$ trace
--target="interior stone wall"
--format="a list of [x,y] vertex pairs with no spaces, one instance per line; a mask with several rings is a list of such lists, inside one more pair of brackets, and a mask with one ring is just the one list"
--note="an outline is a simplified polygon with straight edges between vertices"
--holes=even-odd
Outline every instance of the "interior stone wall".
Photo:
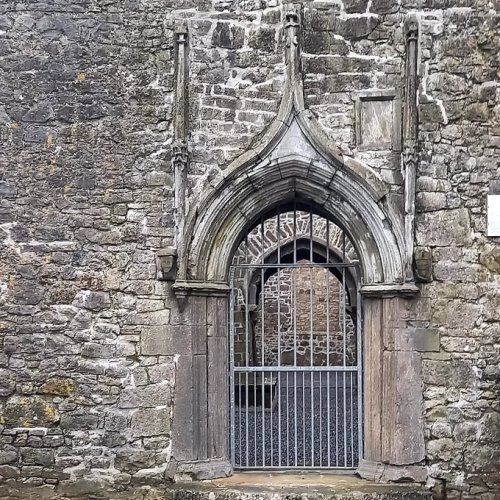
[[[266,282],[259,298],[258,305],[254,316],[255,358],[257,364],[262,364],[262,358],[266,366],[278,366],[278,358],[281,364],[304,366],[310,365],[321,366],[338,366],[345,363],[348,367],[356,363],[356,332],[352,318],[345,311],[342,296],[342,283],[325,268],[299,268],[282,270],[279,277],[275,274]],[[307,265],[307,261],[300,261],[301,264]],[[344,305],[349,308],[348,299]]]
[[[121,490],[128,485],[161,482],[170,463],[172,403],[180,377],[179,356],[190,348],[182,339],[183,323],[168,283],[157,281],[156,251],[174,242],[171,153],[174,74],[174,24],[186,22],[190,39],[190,144],[189,206],[195,206],[199,196],[275,117],[285,79],[280,0],[266,0],[22,1],[4,0],[0,5],[0,389],[0,496],[16,481],[65,492],[93,492],[99,482]],[[486,192],[500,191],[500,141],[498,73],[498,4],[485,0],[399,0],[345,0],[341,2],[304,0],[303,69],[306,103],[344,154],[370,165],[390,186],[393,193],[403,193],[399,152],[358,147],[356,140],[356,92],[403,87],[403,21],[410,12],[419,17],[419,163],[417,185],[416,244],[432,249],[433,282],[419,285],[421,296],[409,303],[405,321],[416,329],[433,328],[441,337],[435,353],[422,347],[425,407],[426,458],[430,487],[447,489],[447,499],[492,499],[500,490],[500,283],[500,239],[486,237]]]

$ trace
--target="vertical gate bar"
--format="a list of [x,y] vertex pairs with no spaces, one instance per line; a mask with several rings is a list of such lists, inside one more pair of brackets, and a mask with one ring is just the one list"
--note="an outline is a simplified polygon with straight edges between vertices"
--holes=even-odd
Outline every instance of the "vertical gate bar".
[[322,400],[322,373],[320,372],[318,373],[319,381],[319,466],[322,467],[323,465],[323,449],[322,444],[323,424],[323,420],[322,413],[323,409]]
[[[309,303],[310,311],[310,343],[311,355],[310,364],[312,369],[314,362],[314,350],[313,327],[313,268],[311,265],[310,270],[310,281],[309,285],[310,305]],[[311,369],[310,376],[311,418],[311,466],[314,466],[314,387],[313,372]],[[311,204],[309,207],[309,259],[311,264],[314,264],[313,243],[313,212]]]
[[281,263],[281,229],[280,210],[278,206],[277,213],[277,237],[278,269],[277,273],[278,285],[278,302],[277,306],[278,322],[278,358],[277,362],[278,366],[278,416],[277,415],[278,423],[278,465],[281,466],[282,458],[281,427],[282,423],[281,406],[281,372],[279,368],[281,365],[281,291],[281,268],[279,267]]
[[234,268],[231,268],[230,275],[230,309],[229,313],[230,317],[230,322],[229,357],[230,355],[229,364],[229,375],[230,397],[230,451],[231,463],[234,468],[235,465],[235,417],[234,413],[235,407],[235,397],[234,390],[235,392],[234,377],[234,345],[235,335],[234,328],[235,330],[234,311]]
[[[261,305],[261,365],[263,368],[265,364],[264,353],[265,346],[264,339],[265,324],[264,321],[264,268],[261,268],[261,295],[260,299]],[[265,401],[264,397],[265,391],[265,386],[264,381],[265,373],[263,370],[261,374],[262,380],[262,404],[261,408],[262,432],[262,465],[265,466],[266,465],[265,454],[265,411],[264,413]],[[264,256],[262,252],[261,256],[262,264]],[[263,239],[263,225],[262,227],[262,241]],[[272,386],[271,388],[271,398],[272,396]]]
[[238,381],[239,403],[239,409],[238,407],[239,415],[239,420],[238,424],[239,432],[239,466],[241,467],[243,462],[242,455],[243,451],[242,447],[243,443],[242,428],[242,399],[241,376],[241,372],[238,372]]
[[[342,271],[342,327],[343,349],[343,365],[344,369],[343,374],[343,399],[344,421],[343,429],[344,433],[344,467],[347,467],[347,416],[346,393],[346,351],[347,347],[346,340],[346,306],[345,295],[346,297],[345,288],[345,269],[343,266]],[[343,237],[343,256],[345,252],[345,234]]]
[[[331,415],[330,392],[330,374],[327,372],[327,450],[327,464],[329,468],[331,465]],[[330,275],[331,271],[328,266],[327,278],[327,295],[326,299],[327,311],[326,319],[327,335],[327,366],[330,366]],[[326,260],[328,265],[330,264],[330,220],[326,218]]]
[[336,441],[335,456],[335,466],[338,467],[339,459],[339,443],[338,420],[339,415],[338,406],[338,373],[339,372],[335,371],[335,411],[336,415],[335,420],[335,437]]
[[[244,279],[245,297],[244,301],[245,313],[245,365],[248,369],[249,365],[249,311],[248,304],[249,306],[248,287],[249,289],[248,280],[248,271],[245,270]],[[245,435],[246,443],[245,441],[246,449],[246,466],[249,467],[249,394],[249,372],[245,371],[245,401],[246,405],[245,416]],[[247,251],[248,245],[247,235],[245,238],[245,264],[248,264],[248,255]]]
[[[261,312],[261,366],[265,367],[265,287],[265,278],[264,269],[262,266],[261,271],[261,285],[260,290]],[[266,448],[265,443],[266,439],[265,432],[265,413],[264,408],[265,404],[265,372],[262,371],[262,427],[262,462],[264,467],[266,464]],[[265,247],[264,243],[265,233],[264,220],[262,216],[260,220],[261,242],[261,264],[264,265],[264,259]],[[272,386],[271,388],[271,397],[272,395]]]
[[306,433],[305,435],[306,429],[305,422],[306,418],[305,409],[305,371],[302,371],[302,425],[303,455],[303,462],[304,468],[306,465]]
[[[296,277],[296,270],[295,268],[291,270],[292,274],[292,288],[293,298],[292,302],[293,306],[293,327],[294,335],[293,348],[294,366],[297,366],[297,331],[296,326],[297,320],[297,316],[296,312],[297,306]],[[297,410],[297,373],[295,370],[294,375],[294,466],[298,467],[298,433]],[[296,232],[297,218],[296,201],[294,201],[293,214],[293,263],[297,264],[297,247]]]
[[363,365],[362,350],[362,315],[361,306],[362,308],[361,296],[358,285],[357,300],[357,308],[356,312],[357,316],[356,326],[357,340],[356,352],[357,358],[357,382],[358,426],[358,463],[363,457],[363,445],[364,441],[363,436],[363,380],[362,378],[363,374],[362,369]]
[[290,453],[290,448],[289,443],[290,445],[289,428],[289,411],[290,407],[289,396],[289,373],[287,370],[286,375],[286,464],[288,468],[290,465],[289,461]]
[[349,372],[350,380],[350,430],[351,440],[350,438],[351,444],[351,467],[355,466],[354,465],[354,423],[353,416],[354,412],[353,395],[353,372]]
[[254,434],[253,438],[254,446],[254,466],[257,466],[257,411],[257,407],[258,403],[257,398],[257,374],[255,371],[253,374],[253,395],[254,417]]

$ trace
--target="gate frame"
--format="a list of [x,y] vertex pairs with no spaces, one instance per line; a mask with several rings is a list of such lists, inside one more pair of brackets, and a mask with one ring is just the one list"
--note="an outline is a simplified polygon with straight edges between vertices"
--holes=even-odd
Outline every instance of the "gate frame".
[[[255,263],[252,264],[234,264],[230,266],[229,275],[229,302],[229,324],[228,328],[229,354],[229,383],[230,405],[230,421],[229,444],[231,467],[235,470],[305,470],[309,471],[320,470],[345,471],[356,470],[358,466],[351,467],[319,466],[266,466],[244,467],[235,465],[234,445],[235,433],[235,426],[234,422],[236,407],[235,403],[234,374],[234,362],[235,358],[234,347],[235,333],[234,310],[235,302],[234,271],[239,268],[251,270],[255,268],[288,268],[282,264],[278,263],[259,264]],[[333,263],[312,263],[316,266],[333,274],[331,268],[341,267],[346,268],[358,268],[358,281],[356,285],[356,355],[357,362],[355,367],[357,384],[357,413],[358,421],[357,425],[358,433],[357,445],[358,449],[358,464],[362,460],[363,454],[364,433],[363,392],[363,339],[362,306],[359,278],[359,264],[355,262],[341,265]],[[328,368],[340,368],[336,366],[322,366],[322,371],[329,373],[353,371],[351,366],[351,370],[328,370]],[[278,364],[273,371],[281,374],[283,366]],[[311,366],[309,371],[314,372],[317,367]],[[305,268],[310,267],[304,264]],[[344,286],[347,287],[347,280]]]

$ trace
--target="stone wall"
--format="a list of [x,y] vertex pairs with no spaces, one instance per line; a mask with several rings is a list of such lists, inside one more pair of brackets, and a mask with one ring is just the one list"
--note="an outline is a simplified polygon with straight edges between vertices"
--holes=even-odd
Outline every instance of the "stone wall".
[[[169,285],[157,280],[156,251],[174,242],[171,153],[174,68],[174,27],[183,20],[190,33],[190,145],[189,206],[195,206],[199,196],[275,117],[285,79],[280,1],[276,0],[136,0],[24,2],[5,0],[0,6],[0,344],[0,475],[4,482],[18,480],[36,485],[60,482],[65,489],[97,477],[119,488],[131,483],[162,481],[171,457],[170,420],[180,353],[184,352],[181,319]],[[426,442],[429,485],[438,490],[446,485],[449,499],[491,499],[500,491],[500,346],[500,239],[485,237],[485,193],[500,191],[499,151],[500,145],[498,70],[498,4],[484,0],[318,1],[303,1],[303,68],[306,103],[343,153],[372,167],[397,195],[403,192],[398,141],[383,126],[382,147],[367,145],[374,136],[356,137],[357,91],[402,90],[404,16],[414,12],[420,20],[419,144],[420,156],[417,185],[416,244],[432,249],[433,282],[420,285],[421,297],[410,303],[407,320],[414,326],[439,330],[440,352],[423,352]]]

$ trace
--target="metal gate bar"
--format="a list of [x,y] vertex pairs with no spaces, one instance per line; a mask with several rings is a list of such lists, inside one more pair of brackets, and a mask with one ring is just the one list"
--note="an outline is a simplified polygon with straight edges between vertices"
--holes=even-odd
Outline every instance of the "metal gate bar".
[[[356,260],[346,256],[346,235],[326,219],[321,223],[313,212],[298,212],[295,206],[292,215],[278,211],[269,219],[264,220],[242,241],[230,271],[231,293],[230,316],[230,385],[231,423],[230,446],[234,469],[354,469],[362,453],[361,321],[359,293],[347,288],[360,276]],[[282,247],[290,243],[290,232],[286,233],[284,226],[292,224],[293,256],[282,263]],[[324,261],[319,262],[314,247],[319,238],[326,240]],[[337,253],[334,257],[330,249],[333,225],[338,242]],[[303,247],[304,237],[308,240],[308,255],[298,249],[299,236]],[[273,246],[276,250],[274,262],[265,262]],[[323,233],[314,234],[318,226]],[[351,283],[347,285],[347,273]],[[351,307],[354,299],[357,307]]]

